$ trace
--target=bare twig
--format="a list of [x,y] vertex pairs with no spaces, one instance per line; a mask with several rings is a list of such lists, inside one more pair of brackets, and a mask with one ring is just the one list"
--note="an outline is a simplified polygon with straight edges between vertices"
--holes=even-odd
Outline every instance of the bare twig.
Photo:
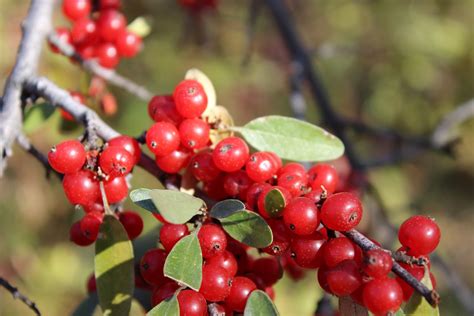
[[21,301],[31,309],[36,315],[41,316],[41,314],[36,304],[27,297],[20,292],[17,288],[12,285],[6,280],[4,278],[0,277],[0,285],[8,291],[13,295],[14,299],[18,299]]

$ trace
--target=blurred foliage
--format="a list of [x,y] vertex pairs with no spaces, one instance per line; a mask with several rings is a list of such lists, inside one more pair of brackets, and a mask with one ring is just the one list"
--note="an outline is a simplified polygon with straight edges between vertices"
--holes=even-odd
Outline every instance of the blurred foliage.
[[[474,3],[470,0],[445,1],[440,0],[404,1],[294,0],[289,2],[303,38],[314,55],[314,61],[338,111],[351,118],[365,121],[375,126],[392,128],[408,135],[428,135],[445,114],[473,96],[473,23]],[[198,21],[192,19],[172,0],[138,0],[124,2],[129,21],[141,15],[151,23],[152,32],[145,40],[145,50],[136,58],[122,62],[117,70],[158,93],[169,93],[188,68],[196,67],[208,74],[216,86],[218,103],[228,107],[239,125],[255,117],[270,114],[291,115],[288,100],[288,76],[290,72],[287,53],[266,9],[262,8],[256,27],[251,57],[247,66],[243,67],[242,62],[249,46],[246,35],[249,1],[222,1],[217,12],[208,12]],[[93,248],[78,248],[67,241],[69,225],[82,215],[68,205],[56,178],[46,179],[42,167],[17,147],[5,177],[0,182],[0,275],[6,277],[35,301],[45,315],[68,315],[85,295],[85,283],[93,268]],[[413,211],[435,216],[444,234],[438,251],[472,288],[474,284],[472,243],[474,236],[470,230],[473,224],[474,126],[473,121],[463,124],[455,159],[433,153],[427,153],[410,162],[370,171],[369,176],[385,204],[388,217],[396,226]],[[0,0],[0,79],[2,86],[13,64],[20,35],[20,23],[26,13],[28,1]],[[295,283],[286,278],[276,286],[276,302],[283,315],[311,315],[320,294],[313,272],[303,282]],[[150,122],[146,114],[146,104],[124,92],[110,88],[119,99],[119,116],[107,120],[121,132],[138,136]],[[66,89],[85,90],[88,77],[65,58],[52,54],[46,47],[40,71]],[[34,144],[44,152],[59,140],[79,135],[79,129],[63,134],[58,133],[59,120],[57,116],[30,135]],[[438,285],[442,295],[441,314],[446,315],[465,315],[438,272]],[[27,307],[12,299],[9,293],[0,289],[0,315],[28,315]],[[368,159],[385,152],[381,144],[360,137],[353,139],[358,151]],[[138,169],[132,183],[138,187],[158,187],[157,181]],[[308,96],[308,120],[318,123],[320,118],[312,99]],[[141,210],[148,229],[155,224],[155,219]],[[57,9],[54,24],[60,26],[66,23]],[[372,210],[366,207],[366,219]],[[376,222],[371,229],[377,234]]]

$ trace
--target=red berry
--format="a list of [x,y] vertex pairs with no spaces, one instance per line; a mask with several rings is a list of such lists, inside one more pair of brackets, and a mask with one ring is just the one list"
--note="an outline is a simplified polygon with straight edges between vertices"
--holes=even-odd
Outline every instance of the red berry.
[[148,105],[148,114],[154,121],[159,122],[166,122],[171,123],[174,125],[178,125],[183,119],[179,113],[177,112],[175,104],[173,100],[173,96],[169,95],[163,96],[154,96],[150,101]]
[[170,123],[166,122],[157,122],[150,127],[146,134],[146,142],[148,147],[155,155],[159,156],[163,156],[171,154],[174,150],[178,149],[180,142],[179,133],[175,126]]
[[386,276],[391,270],[393,262],[390,252],[380,249],[373,249],[366,252],[363,262],[362,267],[364,272],[369,276],[376,278],[382,278]]
[[189,235],[188,227],[184,224],[164,224],[160,230],[160,241],[164,248],[167,252],[171,251],[174,246],[179,240],[185,236]]
[[71,204],[76,204],[87,205],[99,199],[100,195],[99,183],[94,179],[94,175],[89,171],[85,170],[81,170],[75,173],[66,174],[63,179],[63,188],[67,198]]
[[312,200],[308,198],[302,197],[292,199],[289,204],[285,208],[283,212],[283,219],[285,223],[290,230],[297,235],[310,235],[315,232],[319,225],[320,221],[318,212],[317,208]]
[[308,193],[303,196],[306,197],[312,200],[315,204],[319,204],[321,200],[323,192],[322,189],[315,189]]
[[207,305],[206,300],[203,295],[199,293],[192,290],[181,290],[177,296],[178,304],[179,304],[180,316],[208,316],[207,309]]
[[141,38],[137,35],[128,31],[124,30],[118,34],[115,40],[115,44],[117,48],[119,55],[123,57],[130,58],[135,56],[140,50],[142,46],[142,42]]
[[90,212],[92,213],[87,213],[80,221],[80,227],[83,234],[89,239],[95,241],[97,238],[99,231],[101,223],[102,223],[104,214],[100,212]]
[[163,301],[164,300],[169,298],[174,295],[174,294],[179,287],[179,286],[176,282],[172,281],[167,281],[167,282],[156,288],[154,290],[152,294],[152,304],[153,306],[157,305]]
[[118,11],[113,9],[108,9],[110,10],[105,10],[101,11],[97,22],[99,33],[101,37],[104,41],[110,42],[114,42],[120,33],[124,31],[126,26],[126,20],[122,13]]
[[134,165],[138,163],[140,159],[141,155],[141,150],[138,141],[133,138],[129,136],[123,135],[112,138],[108,142],[108,146],[111,147],[119,147],[124,149],[133,156],[133,163]]
[[258,209],[258,200],[260,195],[266,188],[271,187],[271,185],[267,183],[254,183],[247,191],[246,198],[247,206],[249,210],[252,210],[257,211]]
[[313,189],[319,189],[323,186],[329,193],[333,193],[336,190],[339,179],[338,180],[338,175],[336,170],[333,166],[326,164],[317,164],[308,170],[309,183]]
[[70,234],[70,241],[74,242],[76,245],[83,246],[87,246],[93,243],[95,241],[86,237],[83,233],[80,226],[80,221],[75,221],[77,222],[73,223],[70,229],[69,236]]
[[[258,210],[261,215],[265,218],[274,218],[281,217],[284,211],[284,209],[290,202],[292,198],[290,193],[285,188],[277,186],[271,186],[263,189],[258,198],[257,205],[258,203]],[[281,195],[283,196],[283,200],[281,204],[277,204],[273,203],[268,204],[266,199],[268,194],[274,190],[278,190]]]
[[411,255],[416,256],[424,255],[426,256],[435,250],[439,243],[441,235],[439,227],[434,220],[426,216],[417,215],[409,218],[401,225],[398,233],[398,237],[401,244],[407,248]]
[[341,192],[329,196],[324,203],[321,210],[321,221],[327,228],[338,231],[347,231],[358,225],[362,218],[362,206],[360,200],[355,194],[347,192]]
[[248,278],[239,276],[234,278],[232,282],[232,286],[229,294],[225,300],[226,305],[233,310],[237,312],[243,312],[245,308],[248,298],[252,292],[257,288],[254,282]]
[[96,57],[96,45],[91,44],[87,43],[83,43],[85,44],[79,45],[76,47],[76,51],[79,56],[85,60],[87,60]]
[[[71,36],[70,32],[67,28],[63,27],[59,27],[55,29],[55,30],[57,38],[62,42],[66,43],[71,44]],[[58,47],[50,42],[49,43],[50,49],[55,53],[59,53],[59,51]]]
[[126,198],[128,193],[128,186],[125,177],[116,177],[112,179],[104,182],[104,187],[105,193],[107,197],[107,201],[112,204],[115,203],[119,202]]
[[157,156],[155,160],[158,167],[165,172],[171,174],[177,173],[184,168],[186,168],[189,163],[191,156],[190,150],[181,147],[171,152],[170,154],[162,156]]
[[165,278],[163,273],[163,269],[166,258],[166,252],[160,249],[151,249],[146,252],[141,259],[140,264],[140,271],[141,275],[146,282],[151,285],[156,286],[161,286]]
[[95,212],[99,212],[103,213],[104,212],[104,208],[103,203],[100,203],[96,201],[82,206],[85,213]]
[[327,281],[327,277],[329,270],[329,268],[323,265],[318,269],[317,276],[317,280],[321,288],[328,293],[332,294],[332,291],[329,286]]
[[270,286],[276,283],[283,275],[283,270],[280,263],[276,257],[263,257],[256,260],[253,264],[253,270],[254,274],[262,278],[263,283],[267,286]]
[[297,236],[292,239],[290,247],[292,256],[294,260],[300,267],[312,269],[317,268],[322,264],[323,260],[322,245],[327,241],[318,231],[312,234],[307,236]]
[[200,244],[202,252],[202,256],[206,259],[224,252],[226,248],[227,244],[227,239],[225,234],[221,227],[215,224],[204,224],[200,229],[198,233],[198,237]]
[[135,159],[131,154],[122,147],[114,146],[109,146],[103,150],[100,156],[99,161],[99,165],[103,172],[107,174],[112,177],[123,176],[128,174],[132,169],[134,165]]
[[219,176],[215,179],[209,182],[204,183],[203,190],[203,191],[208,197],[217,201],[222,200],[228,197],[228,196],[223,186],[224,180],[224,179],[223,175]]
[[79,20],[74,23],[71,32],[71,39],[74,45],[85,45],[83,44],[95,45],[99,39],[97,31],[97,27],[95,21],[92,20],[86,17]]
[[198,81],[194,80],[183,80],[176,86],[174,91],[173,96],[176,106],[177,111],[185,118],[196,118],[200,116],[205,110],[207,106],[207,96],[202,85]]
[[99,0],[99,8],[100,10],[111,9],[120,9],[122,5],[121,2],[121,0]]
[[209,141],[209,136],[210,128],[208,124],[202,120],[196,118],[194,119],[184,119],[179,126],[179,133],[182,145],[189,149],[200,149],[206,146]]
[[100,65],[106,68],[115,68],[118,64],[120,60],[119,59],[118,51],[114,45],[110,43],[103,43],[98,46],[95,49],[94,53],[97,58]]
[[268,246],[262,249],[266,253],[271,255],[278,256],[282,255],[288,248],[290,244],[291,238],[291,233],[287,229],[285,225],[282,220],[267,219],[267,222],[272,231],[273,235],[273,239],[272,243]]
[[281,167],[278,172],[278,176],[279,176],[285,173],[296,174],[298,174],[302,176],[306,176],[306,172],[305,168],[302,164],[291,162],[293,163],[288,163]]
[[353,260],[344,260],[336,265],[335,267],[328,269],[326,276],[328,285],[331,290],[332,294],[339,296],[344,296],[349,295],[358,289],[362,284],[362,280],[358,264]]
[[94,274],[92,273],[89,277],[87,281],[87,292],[90,293],[96,292],[97,288],[96,281]]
[[323,255],[324,261],[327,267],[332,267],[336,266],[340,262],[350,259],[356,259],[356,251],[354,246],[348,238],[344,237],[338,237],[328,240],[325,244],[323,251]]
[[69,140],[61,143],[52,148],[48,154],[48,161],[52,168],[58,172],[65,174],[78,172],[82,167],[86,160],[86,152],[83,145],[79,141],[75,140]]
[[237,171],[232,173],[227,174],[224,178],[224,189],[229,196],[235,197],[239,197],[239,199],[245,199],[247,191],[253,182],[248,176],[246,172],[242,170]]
[[249,155],[249,149],[247,145],[241,138],[235,137],[229,137],[220,141],[216,146],[213,152],[213,160],[216,166],[221,170],[227,172],[233,172],[238,170],[242,168],[245,164],[248,159]]
[[281,169],[279,168],[282,168],[282,161],[281,159],[276,153],[272,152],[265,152],[267,153],[271,156],[273,163],[277,171]]
[[249,178],[256,182],[264,182],[272,178],[275,174],[277,170],[277,166],[275,164],[273,158],[269,153],[265,152],[258,152],[251,155],[248,160],[246,164],[246,171]]
[[217,266],[204,265],[202,269],[202,282],[199,291],[204,297],[208,301],[215,302],[222,301],[229,295],[232,283],[232,278],[225,269]]
[[[425,268],[421,266],[411,266],[407,264],[401,263],[399,264],[404,268],[419,281],[423,279],[425,272]],[[395,279],[400,286],[403,292],[403,297],[404,301],[408,301],[411,297],[414,292],[414,288],[407,283],[402,279],[398,277],[395,278],[397,279]],[[431,272],[430,274],[430,278],[433,288],[436,288],[436,281],[433,274]]]
[[306,175],[291,173],[286,172],[286,173],[281,174],[278,178],[278,183],[277,181],[278,186],[284,187],[286,189],[290,192],[292,196],[297,197],[301,195],[304,191],[306,187],[307,183],[307,179]]
[[364,286],[363,295],[363,300],[364,304],[372,313],[377,314],[385,314],[389,312],[396,312],[399,308],[402,303],[403,299],[403,293],[400,287],[396,281],[387,277],[382,279],[375,279],[369,282]]
[[235,276],[237,272],[238,268],[237,261],[232,253],[227,250],[217,255],[211,257],[207,259],[206,260],[205,264],[213,266],[217,266],[222,268],[226,270],[231,277]]
[[204,151],[193,156],[190,163],[190,168],[193,175],[197,180],[205,182],[209,182],[215,179],[219,176],[221,172],[216,166],[213,161],[212,157],[212,153]]
[[71,20],[74,21],[78,20],[87,16],[88,16],[91,10],[91,5],[89,0],[64,0],[62,6],[63,12],[66,17]]
[[143,221],[139,214],[135,212],[131,211],[126,211],[119,213],[119,219],[122,224],[127,232],[128,235],[130,240],[134,239],[140,235],[143,229]]

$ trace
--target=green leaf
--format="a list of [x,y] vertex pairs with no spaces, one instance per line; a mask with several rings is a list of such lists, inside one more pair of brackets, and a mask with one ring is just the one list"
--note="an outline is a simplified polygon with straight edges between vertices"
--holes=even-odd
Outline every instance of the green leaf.
[[255,290],[250,295],[246,304],[244,312],[244,316],[258,316],[262,315],[269,316],[275,316],[279,315],[278,311],[272,301],[265,292],[259,290]]
[[140,189],[136,189],[131,191],[129,196],[132,201],[139,206],[153,213],[159,213],[158,209],[155,206],[150,195],[152,189],[141,188]]
[[344,296],[339,298],[339,311],[341,315],[342,316],[368,316],[369,314],[368,310],[364,307],[358,304],[349,296]]
[[113,215],[106,215],[101,225],[95,248],[95,275],[100,305],[104,315],[124,316],[128,316],[130,311],[134,285],[134,266],[132,245],[125,230],[120,222]]
[[[404,309],[405,315],[414,316],[439,316],[439,311],[438,307],[435,308],[430,305],[423,296],[421,296],[416,290],[410,299],[407,303]],[[434,288],[433,287],[431,282],[429,269],[425,268],[424,276],[420,282],[427,286],[430,290]]]
[[227,217],[218,219],[221,223],[224,230],[233,238],[247,245],[258,248],[264,248],[272,243],[273,236],[270,228],[264,219],[254,212],[246,210],[240,210],[242,211],[237,211]]
[[406,315],[402,309],[401,308],[396,312],[395,312],[394,316],[406,316]]
[[176,294],[172,296],[172,297],[165,300],[151,310],[145,315],[147,316],[179,316],[179,305],[177,300],[177,296]]
[[97,307],[98,303],[98,298],[96,293],[92,293],[80,303],[72,313],[71,316],[93,316],[94,312]]
[[151,30],[151,28],[149,24],[145,18],[143,17],[137,17],[127,26],[127,30],[137,35],[142,38],[143,38],[150,34]]
[[245,210],[245,204],[240,201],[241,200],[233,199],[228,199],[219,202],[214,205],[211,210],[211,216],[218,219],[227,217],[236,212],[236,211]]
[[164,269],[164,275],[197,291],[199,290],[202,279],[202,265],[203,261],[202,254],[198,238],[196,233],[192,233],[178,241],[168,255],[165,262]]
[[273,151],[283,159],[298,161],[324,161],[336,159],[342,155],[344,151],[344,145],[337,137],[316,126],[306,122],[292,118],[280,116],[267,116],[253,120],[242,127],[234,127],[232,130],[239,132],[251,146],[261,151]]
[[40,103],[32,106],[27,112],[25,116],[23,127],[26,133],[31,133],[38,129],[41,125],[45,123],[55,112],[55,107],[48,103]]
[[282,193],[279,189],[275,188],[275,189],[270,190],[265,197],[264,203],[265,207],[265,209],[270,217],[276,217],[280,216],[283,211],[283,210],[286,205],[284,196]]
[[172,190],[168,190],[154,189],[149,193],[155,206],[166,221],[175,224],[181,224],[185,223],[198,213],[205,204],[204,201],[186,193]]

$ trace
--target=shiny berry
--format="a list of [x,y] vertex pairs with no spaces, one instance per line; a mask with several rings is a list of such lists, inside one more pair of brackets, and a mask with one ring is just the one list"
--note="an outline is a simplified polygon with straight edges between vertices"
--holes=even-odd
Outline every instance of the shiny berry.
[[120,60],[119,59],[118,51],[114,45],[110,43],[103,43],[98,46],[95,49],[94,53],[97,58],[100,65],[106,68],[115,68],[118,64]]
[[88,16],[91,10],[91,7],[90,0],[64,0],[62,5],[62,9],[65,16],[69,19],[73,21],[75,21]]
[[99,231],[101,223],[102,223],[104,214],[103,213],[95,212],[90,212],[85,215],[80,221],[80,227],[83,234],[89,239],[95,241],[97,238]]
[[375,314],[385,314],[389,312],[396,312],[400,307],[403,301],[403,293],[400,287],[397,282],[393,279],[387,278],[381,279],[374,279],[369,282],[364,286],[363,295],[363,301],[368,310]]
[[222,301],[229,295],[232,283],[232,278],[225,269],[217,266],[204,265],[202,269],[202,280],[201,285],[199,291],[204,297],[208,301],[215,302]]
[[242,170],[237,171],[232,173],[227,174],[224,178],[224,189],[229,196],[235,197],[239,197],[239,199],[245,199],[247,191],[253,182],[248,176],[246,172]]
[[80,221],[75,221],[77,222],[73,223],[70,229],[69,234],[70,241],[71,241],[77,245],[82,246],[87,246],[95,242],[94,241],[94,240],[87,238],[87,237],[82,231],[80,226]]
[[116,177],[108,181],[104,181],[104,187],[105,193],[107,197],[108,202],[112,204],[115,203],[119,202],[126,198],[128,194],[128,186],[125,177],[120,176],[122,177]]
[[99,183],[94,179],[94,175],[89,171],[81,170],[75,173],[66,174],[63,179],[63,188],[67,198],[71,204],[77,204],[86,205],[99,199],[100,195]]
[[357,290],[362,284],[362,279],[359,267],[357,263],[353,260],[344,260],[328,270],[326,276],[328,286],[331,290],[332,294],[339,296],[344,296],[349,295]]
[[308,170],[308,175],[310,186],[314,189],[319,189],[323,187],[327,192],[332,193],[336,190],[339,179],[338,180],[338,175],[336,170],[333,166],[326,164],[317,164]]
[[268,151],[270,152],[265,152],[267,153],[271,156],[272,160],[273,163],[277,171],[283,166],[281,158],[275,153],[273,152]]
[[318,212],[317,208],[312,200],[308,198],[302,197],[292,199],[289,204],[285,208],[283,212],[283,219],[288,228],[296,235],[310,235],[315,232],[319,225],[320,221]]
[[226,248],[227,244],[227,239],[225,234],[221,227],[215,224],[203,224],[198,233],[198,237],[200,244],[202,252],[202,256],[206,259],[224,252]]
[[232,282],[232,286],[229,294],[225,300],[226,305],[231,309],[237,312],[243,312],[245,308],[248,298],[252,291],[256,290],[257,288],[254,282],[248,278],[239,276],[234,278]]
[[229,275],[233,277],[237,272],[238,268],[237,261],[232,253],[226,250],[225,251],[217,255],[211,257],[207,259],[206,260],[205,264],[213,266],[217,266],[222,268],[226,270],[227,271]]
[[270,286],[276,283],[283,275],[283,270],[279,261],[276,257],[263,257],[254,261],[252,269],[254,274],[261,278],[265,286]]
[[110,42],[114,42],[119,35],[121,33],[125,30],[126,24],[126,20],[122,13],[116,10],[111,9],[109,10],[100,11],[100,15],[97,21],[98,28],[101,38],[105,41]]
[[297,197],[301,195],[304,191],[306,187],[307,183],[307,177],[306,175],[302,175],[298,173],[289,173],[288,172],[281,174],[278,178],[278,183],[277,181],[278,186],[284,187],[286,189],[290,192],[292,196]]
[[205,182],[203,186],[203,191],[208,197],[217,201],[222,200],[228,197],[228,196],[223,186],[224,181],[224,177],[221,175],[215,179],[209,182]]
[[75,140],[68,140],[61,143],[52,148],[48,154],[48,161],[52,168],[58,172],[65,174],[78,172],[82,167],[86,160],[86,152],[83,145],[79,141]]
[[161,286],[165,278],[163,273],[163,269],[166,258],[166,252],[160,249],[151,249],[146,252],[141,259],[140,264],[140,273],[144,280],[149,284],[155,286]]
[[441,235],[439,227],[434,220],[426,216],[417,215],[409,218],[401,225],[398,233],[398,237],[401,244],[407,248],[410,254],[414,256],[427,255],[434,251],[439,244]]
[[125,211],[120,213],[119,214],[119,221],[121,222],[125,229],[131,241],[140,235],[142,231],[144,226],[143,221],[141,217],[138,213],[131,211]]
[[178,125],[183,119],[179,113],[177,112],[175,104],[173,100],[173,96],[169,95],[165,95],[161,96],[154,96],[150,101],[148,105],[148,114],[154,121],[159,122],[166,122],[171,123],[174,125]]
[[191,160],[190,165],[191,172],[197,180],[205,182],[209,182],[217,178],[221,174],[221,170],[217,168],[213,161],[212,157],[212,153],[205,151],[199,153],[194,155]]
[[121,147],[115,146],[110,146],[105,148],[100,155],[99,161],[99,165],[103,172],[113,177],[126,175],[130,172],[134,165],[135,159],[130,153]]
[[[71,35],[69,29],[68,29],[64,27],[59,27],[55,29],[56,35],[56,36],[60,41],[64,43],[71,44]],[[58,47],[50,42],[48,43],[51,50],[55,53],[59,53],[59,51]]]
[[142,46],[142,42],[141,38],[137,35],[128,31],[124,30],[118,34],[115,40],[115,44],[117,48],[119,55],[123,57],[130,58],[135,56],[140,50]]
[[382,278],[386,276],[391,270],[393,262],[390,252],[380,249],[373,249],[366,252],[363,260],[362,267],[363,271],[369,276],[375,278]]
[[247,189],[246,200],[245,198],[248,209],[256,211],[258,210],[258,200],[260,195],[264,190],[266,188],[271,187],[271,185],[267,183],[255,183]]
[[111,147],[119,147],[125,149],[128,153],[132,155],[133,159],[133,165],[137,164],[140,159],[141,155],[141,151],[139,143],[133,138],[129,136],[123,135],[112,138],[108,142],[108,146]]
[[262,249],[266,253],[271,255],[278,256],[282,255],[288,248],[290,244],[291,238],[291,233],[287,229],[287,228],[282,220],[268,219],[267,222],[273,234],[273,238],[272,243],[268,246]]
[[74,45],[82,45],[87,44],[92,45],[96,44],[99,39],[98,35],[97,28],[95,21],[88,18],[82,18],[74,23],[71,32],[71,39]]
[[208,124],[202,120],[197,118],[193,119],[184,119],[179,126],[179,133],[182,145],[189,149],[200,149],[206,146],[209,141],[210,128]]
[[191,156],[191,152],[187,149],[181,147],[171,152],[170,154],[162,156],[157,156],[155,160],[158,167],[165,172],[171,174],[177,173],[184,168],[188,166]]
[[189,235],[188,227],[184,224],[164,224],[160,230],[160,241],[166,251],[169,252],[179,240],[185,236]]
[[166,282],[158,287],[155,288],[152,293],[152,304],[153,306],[157,305],[166,299],[167,299],[173,296],[176,291],[179,287],[179,286],[176,282],[172,281],[166,281]]
[[322,246],[327,240],[318,232],[316,232],[307,236],[295,236],[291,241],[290,247],[292,256],[294,260],[300,267],[312,269],[317,268],[323,263],[323,251],[320,251]]
[[170,123],[166,122],[157,122],[151,126],[148,130],[146,134],[146,142],[148,147],[155,155],[159,156],[163,156],[171,154],[175,150],[179,148],[180,142],[179,133],[175,126]]
[[256,182],[264,182],[272,178],[277,171],[277,167],[272,159],[274,159],[269,153],[265,152],[258,152],[251,155],[248,160],[245,167],[247,174],[249,178]]
[[347,231],[358,225],[362,218],[362,206],[360,200],[355,194],[347,192],[341,192],[329,196],[324,203],[321,210],[321,221],[327,228],[338,231]]
[[232,172],[236,171],[240,169],[244,166],[248,159],[249,155],[249,149],[247,145],[241,138],[235,137],[229,137],[220,141],[216,146],[213,152],[213,160],[216,166],[221,170],[227,172]]
[[203,295],[199,293],[192,290],[181,290],[177,296],[178,304],[179,304],[180,316],[208,316],[207,308],[207,304],[206,300]]
[[120,9],[122,5],[121,2],[121,0],[99,0],[99,8],[100,10],[111,9]]
[[285,173],[296,174],[298,174],[302,176],[306,176],[306,171],[305,167],[301,164],[292,162],[293,163],[288,163],[284,165],[284,166],[280,168],[277,175],[279,176]]
[[339,237],[328,240],[323,247],[323,255],[324,261],[327,267],[332,267],[336,266],[340,262],[350,259],[356,259],[356,250],[353,243],[349,239],[345,237]]
[[178,113],[185,118],[196,118],[200,116],[205,110],[207,106],[207,96],[202,85],[198,81],[194,80],[183,80],[176,86],[174,91],[173,96],[176,106]]

